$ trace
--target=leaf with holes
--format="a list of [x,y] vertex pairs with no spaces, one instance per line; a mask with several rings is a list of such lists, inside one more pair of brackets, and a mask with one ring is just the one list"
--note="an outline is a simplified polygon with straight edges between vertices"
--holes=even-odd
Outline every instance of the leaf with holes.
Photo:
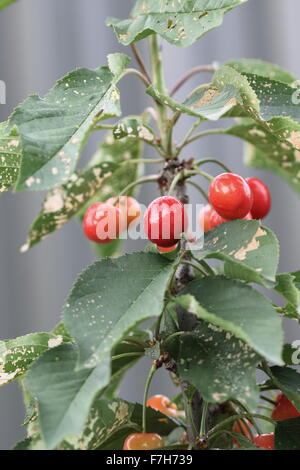
[[237,220],[222,224],[205,234],[204,245],[202,250],[194,250],[193,255],[199,260],[212,258],[221,260],[225,262],[225,274],[229,277],[265,285],[264,279],[274,281],[279,260],[279,244],[277,239],[271,230],[260,226],[258,221]]
[[49,333],[33,333],[12,340],[0,341],[0,386],[5,385],[25,374],[30,367],[33,361],[40,356],[47,350],[59,346],[62,342],[66,340],[63,336]]
[[177,346],[173,344],[170,350],[171,354],[175,355],[179,376],[197,388],[205,400],[211,403],[222,403],[229,399],[236,399],[240,401],[251,409],[257,405],[259,395],[255,376],[256,366],[260,361],[260,357],[245,343],[236,338],[231,334],[212,324],[202,322],[193,331],[182,334],[177,341]]
[[160,316],[163,308],[165,291],[174,268],[173,263],[161,256],[148,253],[135,253],[115,259],[105,259],[97,262],[87,268],[77,280],[67,300],[63,314],[66,327],[79,346],[79,367],[93,367],[102,362],[109,356],[112,348],[126,333],[138,323],[148,318]]
[[[225,132],[229,135],[234,136],[243,140],[250,144],[246,146],[245,157],[245,161],[248,166],[258,168],[267,169],[277,174],[283,178],[300,194],[300,151],[294,147],[291,142],[283,142],[279,139],[277,133],[269,131],[259,124],[253,123],[247,123],[234,126]],[[288,121],[279,118],[273,118],[272,123],[278,130],[282,129],[289,133]],[[295,123],[290,126],[291,133],[295,127]]]
[[224,64],[233,68],[238,72],[242,74],[249,73],[264,77],[281,82],[291,85],[296,81],[296,78],[287,71],[275,64],[255,59],[243,59],[239,60],[235,60]]
[[104,357],[100,365],[94,369],[83,369],[79,371],[75,370],[77,359],[77,349],[75,345],[65,344],[48,351],[33,364],[25,379],[25,384],[33,396],[38,400],[39,418],[42,434],[47,447],[52,450],[67,436],[81,435],[92,403],[97,393],[109,383],[110,376],[109,369],[109,357]]
[[300,450],[300,417],[286,420],[278,422],[275,429],[275,450]]
[[[120,399],[109,400],[100,398],[95,400],[90,411],[83,433],[80,437],[70,438],[66,439],[67,446],[69,444],[70,448],[76,450],[122,450],[125,438],[131,433],[136,432],[142,432],[142,406],[138,404],[133,403]],[[147,408],[146,412],[147,424],[147,432],[153,432],[158,433],[163,436],[168,434],[178,426],[177,422],[151,408]]]
[[170,43],[177,46],[185,47],[192,44],[209,31],[217,27],[222,23],[224,15],[234,8],[242,4],[247,0],[144,0],[138,0],[131,14],[131,18],[126,20],[120,20],[113,18],[108,18],[107,25],[113,27],[119,41],[124,45],[129,45],[152,34],[157,33]]
[[116,140],[127,138],[125,137],[134,139],[137,138],[147,143],[152,144],[155,142],[155,136],[154,132],[148,125],[144,124],[141,118],[137,116],[129,116],[121,120],[116,124],[113,130],[113,134]]
[[14,185],[17,179],[20,166],[21,156],[21,151],[18,133],[15,129],[10,131],[11,132],[6,132],[7,122],[2,122],[4,123],[0,123],[0,193],[4,192]]
[[241,101],[239,93],[235,87],[231,85],[220,87],[215,87],[211,85],[205,85],[196,91],[182,103],[180,103],[168,96],[159,92],[154,86],[150,86],[146,91],[151,96],[162,103],[167,105],[172,109],[177,112],[183,113],[205,119],[213,120],[217,120],[237,105],[237,103]]
[[48,193],[42,205],[42,209],[33,223],[29,231],[28,237],[25,244],[21,248],[21,252],[25,252],[31,247],[41,241],[50,234],[63,226],[85,206],[87,202],[91,200],[99,190],[112,176],[117,167],[116,163],[106,162],[74,173],[67,183],[56,187]]
[[272,361],[282,366],[283,362],[281,357],[283,345],[283,333],[280,319],[270,301],[258,291],[247,285],[241,282],[228,279],[219,277],[209,277],[205,279],[197,279],[192,282],[182,290],[182,294],[177,301],[187,311],[194,314],[198,317],[219,327],[233,334],[238,338],[244,341],[259,354],[268,360]]
[[[16,108],[9,120],[10,129],[16,126],[19,132],[22,146],[22,161],[16,188],[18,191],[25,190],[51,189],[58,184],[65,183],[73,173],[79,156],[88,136],[95,124],[101,119],[120,114],[119,92],[115,84],[120,79],[119,69],[116,65],[116,58],[108,61],[113,64],[113,71],[119,70],[117,76],[107,67],[102,67],[95,70],[83,69],[77,69],[58,81],[43,99],[35,95],[31,96]],[[128,60],[122,61],[119,53],[117,62],[123,66]]]

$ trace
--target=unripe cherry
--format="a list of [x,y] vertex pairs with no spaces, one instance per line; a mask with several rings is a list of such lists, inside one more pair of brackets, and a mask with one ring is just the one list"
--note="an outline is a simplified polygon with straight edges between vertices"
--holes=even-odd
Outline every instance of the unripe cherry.
[[96,202],[89,207],[84,215],[83,224],[83,230],[87,238],[92,241],[102,244],[108,243],[116,239],[125,228],[125,221],[120,209],[111,205],[111,204],[100,202]]
[[253,178],[247,178],[246,180],[251,189],[253,196],[253,204],[251,210],[251,212],[253,219],[261,219],[267,216],[270,211],[271,207],[271,195],[268,187],[263,181],[258,178],[251,177]]
[[148,207],[144,217],[144,230],[149,240],[153,243],[162,248],[171,247],[177,244],[180,239],[182,233],[186,231],[188,227],[188,218],[183,205],[176,198],[168,196],[160,197],[154,200]]
[[169,398],[163,395],[158,394],[149,398],[147,401],[146,406],[154,409],[160,412],[169,416],[177,417],[178,412],[177,407],[175,403],[171,403]]
[[164,442],[160,435],[153,433],[135,433],[128,435],[124,442],[123,450],[150,450],[159,448],[164,446]]
[[253,204],[253,196],[250,187],[244,178],[236,174],[230,173],[223,173],[214,178],[210,185],[209,194],[209,198],[210,202],[216,211],[224,218],[228,220],[242,219],[244,217],[250,212]]
[[122,196],[120,198],[114,197],[109,198],[106,202],[113,205],[119,209],[120,209],[126,221],[128,227],[135,221],[139,219],[141,215],[141,209],[140,205],[137,200],[132,197]]

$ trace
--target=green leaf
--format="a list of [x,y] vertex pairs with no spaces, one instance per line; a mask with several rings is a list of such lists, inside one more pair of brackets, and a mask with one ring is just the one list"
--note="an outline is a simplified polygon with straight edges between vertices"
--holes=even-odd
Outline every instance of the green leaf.
[[189,46],[209,31],[217,27],[222,23],[224,15],[232,9],[248,0],[142,0],[138,0],[131,14],[131,18],[127,20],[120,20],[113,18],[108,18],[107,25],[113,27],[119,41],[124,45],[129,45],[154,33],[157,33],[170,43],[177,46],[184,47]]
[[14,446],[12,450],[28,451],[39,450],[45,450],[45,446],[43,442],[41,437],[38,434],[37,436],[25,438],[25,439],[19,442]]
[[243,59],[231,61],[225,64],[226,65],[231,67],[241,74],[245,74],[249,73],[257,75],[288,84],[291,85],[296,81],[296,78],[287,71],[283,69],[277,65],[267,62],[255,59]]
[[21,248],[21,252],[24,252],[47,237],[48,235],[64,226],[73,216],[77,215],[87,202],[91,200],[99,190],[110,179],[117,167],[115,163],[107,162],[92,167],[85,170],[80,170],[74,174],[67,183],[56,187],[48,193],[42,204],[42,209],[30,228],[26,242]]
[[281,356],[283,344],[283,333],[280,319],[270,301],[259,292],[239,281],[235,281],[221,277],[209,277],[205,279],[193,280],[182,292],[183,296],[178,297],[177,302],[189,312],[194,314],[198,317],[219,327],[231,333],[247,343],[259,354],[269,360],[282,366],[283,362]]
[[286,366],[287,365],[293,366],[296,365],[300,360],[300,350],[292,345],[287,343],[287,344],[284,345],[283,354],[283,360]]
[[14,185],[17,179],[20,166],[21,155],[21,151],[18,133],[16,130],[11,130],[10,132],[6,132],[7,124],[8,123],[4,122],[0,124],[0,193],[4,192]]
[[239,92],[235,87],[231,85],[220,87],[215,87],[211,85],[205,85],[197,90],[181,104],[167,95],[161,93],[152,85],[145,91],[155,99],[168,106],[175,111],[202,118],[212,120],[217,120],[225,114],[231,109],[235,107],[240,100]]
[[0,10],[1,10],[5,8],[15,2],[17,0],[0,0]]
[[[178,340],[178,349],[175,355],[179,375],[182,379],[187,381],[199,390],[204,399],[211,403],[222,403],[229,399],[237,399],[250,408],[255,408],[259,397],[255,374],[256,366],[260,362],[260,357],[246,344],[236,338],[231,334],[212,324],[201,322],[194,331],[182,334]],[[190,295],[178,300],[181,305],[189,307],[184,301]]]
[[64,340],[63,335],[56,335],[49,333],[33,333],[12,340],[0,341],[0,386],[5,385],[25,374],[34,360],[40,356],[47,350],[50,348],[55,348],[61,344]]
[[[142,431],[142,406],[119,399],[115,399],[110,401],[105,399],[96,399],[91,409],[84,431],[80,437],[71,438],[65,439],[74,450],[122,450],[124,441],[128,434]],[[156,411],[151,408],[147,408],[147,432],[154,432],[163,435],[167,435],[178,426],[178,423]]]
[[276,275],[276,280],[277,282],[274,288],[279,293],[289,301],[292,305],[298,309],[300,305],[300,292],[295,283],[295,276],[291,273],[284,273]]
[[138,323],[148,318],[159,316],[162,312],[166,287],[174,268],[172,263],[160,256],[147,253],[135,253],[115,259],[105,259],[97,262],[87,268],[77,280],[67,300],[63,314],[66,326],[79,347],[79,367],[92,367],[103,362],[110,354],[112,348],[126,333]]
[[110,54],[107,56],[109,69],[113,74],[115,78],[120,78],[129,62],[131,61],[131,58],[126,55],[122,53],[113,53],[115,54]]
[[114,71],[118,70],[118,76],[114,75],[108,67],[102,67],[95,70],[83,69],[77,69],[58,81],[43,99],[35,95],[31,96],[15,109],[9,121],[10,127],[17,126],[19,132],[23,150],[20,172],[16,188],[18,191],[25,190],[50,189],[58,184],[65,183],[73,173],[80,153],[95,123],[102,119],[120,114],[119,93],[116,84],[120,77],[120,58],[118,53],[117,59],[109,58]]
[[264,227],[261,227],[258,221],[235,220],[221,225],[210,231],[205,234],[204,245],[202,250],[192,252],[198,260],[212,258],[221,260],[225,262],[225,272],[226,276],[260,284],[265,285],[264,279],[274,281],[279,260],[279,246],[278,241],[272,231]]
[[266,169],[274,172],[283,178],[300,194],[300,151],[294,148],[291,142],[283,142],[278,137],[276,130],[280,132],[284,131],[289,135],[293,135],[295,124],[281,118],[274,118],[271,122],[274,127],[275,132],[271,132],[261,125],[255,123],[236,125],[226,131],[227,134],[241,139],[245,141],[249,144],[246,148],[245,157],[246,164],[251,167]]
[[67,436],[81,435],[93,400],[97,392],[106,386],[109,382],[109,358],[105,356],[99,366],[94,369],[83,369],[79,371],[75,371],[77,359],[77,348],[70,344],[63,344],[57,348],[48,351],[33,364],[25,379],[25,385],[38,401],[39,417],[42,432],[47,448],[53,449]]
[[275,429],[275,446],[276,450],[300,450],[300,417],[294,418],[278,422]]
[[280,385],[280,389],[300,412],[300,373],[295,369],[287,367],[281,367],[275,366],[271,367],[271,371],[276,380],[276,384]]
[[152,144],[155,140],[155,136],[154,132],[150,127],[143,123],[142,119],[140,117],[130,116],[119,121],[115,126],[113,133],[114,137],[118,140],[127,137],[132,138],[136,138],[140,139],[145,142]]

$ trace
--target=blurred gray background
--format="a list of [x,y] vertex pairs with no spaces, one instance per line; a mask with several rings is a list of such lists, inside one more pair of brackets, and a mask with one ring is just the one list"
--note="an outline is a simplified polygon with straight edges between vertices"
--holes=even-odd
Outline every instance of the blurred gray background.
[[[126,18],[133,4],[133,0],[21,0],[0,13],[0,79],[5,81],[7,86],[7,105],[0,105],[0,121],[5,120],[15,106],[31,93],[43,94],[62,76],[71,69],[82,66],[93,68],[105,64],[107,53],[120,51],[131,54],[117,42],[111,29],[106,28],[104,24],[106,16]],[[73,221],[26,254],[20,255],[19,250],[25,239],[27,229],[38,211],[43,194],[37,193],[7,193],[0,196],[0,339],[7,339],[35,331],[50,330],[58,322],[62,304],[77,274],[88,264],[96,258],[83,238],[78,223]],[[228,14],[222,27],[211,32],[189,49],[179,49],[164,43],[167,85],[170,85],[188,69],[201,63],[222,62],[235,58],[258,58],[277,63],[291,71],[296,77],[300,77],[299,44],[300,35],[299,30],[300,4],[298,0],[251,0]],[[277,234],[281,243],[280,272],[300,269],[300,254],[298,248],[300,235],[299,200],[287,184],[272,174],[245,169],[242,162],[242,143],[231,138],[216,137],[204,139],[187,148],[186,156],[208,157],[212,156],[220,158],[234,170],[246,176],[251,175],[263,176],[272,189],[274,210],[266,222]],[[24,435],[24,429],[20,427],[23,419],[23,409],[21,395],[16,384],[0,389],[0,449],[8,449]],[[120,86],[123,97],[122,104],[124,114],[137,113],[149,102],[143,92],[143,87],[133,78],[126,77]],[[122,387],[122,396],[131,400],[141,401],[146,371],[145,363],[141,363],[130,375]],[[153,385],[152,392],[169,393],[171,386],[167,376],[158,374]],[[146,204],[155,193],[155,187],[147,186],[140,194],[140,200]],[[300,332],[291,321],[286,327],[289,339],[299,339]],[[182,93],[198,85],[200,80],[208,81],[209,75],[193,79]],[[184,118],[178,127],[178,137],[186,130],[189,120]],[[84,150],[86,159],[96,147],[94,141]],[[143,245],[128,243],[127,250],[138,250]],[[153,156],[152,150],[146,149],[145,156]],[[191,197],[199,202],[199,197],[194,193]],[[140,44],[141,49],[146,52],[145,44]]]

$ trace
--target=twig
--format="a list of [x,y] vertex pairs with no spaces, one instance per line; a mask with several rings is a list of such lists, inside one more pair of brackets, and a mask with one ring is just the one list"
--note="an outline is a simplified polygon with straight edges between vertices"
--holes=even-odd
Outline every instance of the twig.
[[139,66],[143,74],[147,79],[149,83],[150,85],[151,83],[151,79],[148,73],[145,65],[138,49],[136,45],[137,44],[131,44],[131,47],[135,58],[137,63]]
[[174,86],[171,90],[170,92],[170,96],[173,96],[190,78],[197,74],[204,72],[215,72],[216,70],[216,66],[212,65],[201,65],[203,66],[198,66],[193,68],[182,77]]

